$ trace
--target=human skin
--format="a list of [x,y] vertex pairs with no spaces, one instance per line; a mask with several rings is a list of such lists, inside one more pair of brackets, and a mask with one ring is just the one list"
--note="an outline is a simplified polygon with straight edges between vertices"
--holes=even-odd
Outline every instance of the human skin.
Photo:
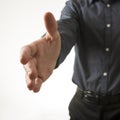
[[60,52],[61,44],[61,40],[60,35],[57,29],[57,23],[52,13],[48,12],[44,15],[44,21],[46,29],[46,34],[44,37],[34,41],[31,43],[22,47],[20,54],[20,61],[24,68],[26,72],[26,81],[28,89],[33,91],[34,92],[39,92],[40,89],[43,82],[47,80],[52,73],[55,67],[56,63],[57,60]]

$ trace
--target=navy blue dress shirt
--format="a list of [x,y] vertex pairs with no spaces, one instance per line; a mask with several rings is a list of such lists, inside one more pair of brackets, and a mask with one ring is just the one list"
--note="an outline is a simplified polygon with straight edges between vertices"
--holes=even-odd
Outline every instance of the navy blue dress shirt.
[[96,94],[115,95],[120,93],[120,0],[70,0],[68,1],[67,1],[65,6],[61,13],[61,16],[59,21],[58,22],[58,29],[60,33],[61,37],[61,52],[57,62],[57,66],[59,66],[64,60],[70,51],[73,46],[75,46],[75,56],[74,71],[72,80],[80,89],[94,91]]

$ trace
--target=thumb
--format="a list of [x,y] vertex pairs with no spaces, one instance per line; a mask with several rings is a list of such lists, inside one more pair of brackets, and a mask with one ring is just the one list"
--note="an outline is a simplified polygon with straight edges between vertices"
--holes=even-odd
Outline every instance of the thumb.
[[47,32],[50,36],[51,37],[52,37],[56,34],[57,30],[57,23],[52,13],[48,12],[47,12],[44,17],[44,21]]

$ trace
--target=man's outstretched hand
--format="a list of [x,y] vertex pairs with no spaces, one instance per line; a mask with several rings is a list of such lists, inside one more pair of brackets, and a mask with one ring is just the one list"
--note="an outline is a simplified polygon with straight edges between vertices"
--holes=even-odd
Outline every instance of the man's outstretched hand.
[[55,67],[56,63],[57,60],[59,55],[61,46],[61,42],[60,35],[57,29],[57,23],[54,17],[50,12],[46,13],[44,17],[45,26],[47,31],[46,35],[42,38],[39,39],[28,45],[24,46],[21,50],[20,57],[20,61],[23,65],[26,72],[26,76],[27,86],[29,89],[30,90],[34,90],[32,91],[37,92],[39,91],[42,84],[45,80],[47,80],[52,73]]

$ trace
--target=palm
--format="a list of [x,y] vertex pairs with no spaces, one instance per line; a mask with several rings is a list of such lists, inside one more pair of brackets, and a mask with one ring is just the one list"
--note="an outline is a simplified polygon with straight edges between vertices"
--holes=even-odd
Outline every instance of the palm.
[[36,67],[37,65],[38,75],[42,80],[46,80],[51,74],[53,70],[55,67],[56,61],[58,57],[60,50],[60,38],[58,34],[57,39],[57,41],[53,40],[52,40],[49,38],[46,39],[46,37],[36,43],[37,49],[37,53],[35,57],[37,62]]

